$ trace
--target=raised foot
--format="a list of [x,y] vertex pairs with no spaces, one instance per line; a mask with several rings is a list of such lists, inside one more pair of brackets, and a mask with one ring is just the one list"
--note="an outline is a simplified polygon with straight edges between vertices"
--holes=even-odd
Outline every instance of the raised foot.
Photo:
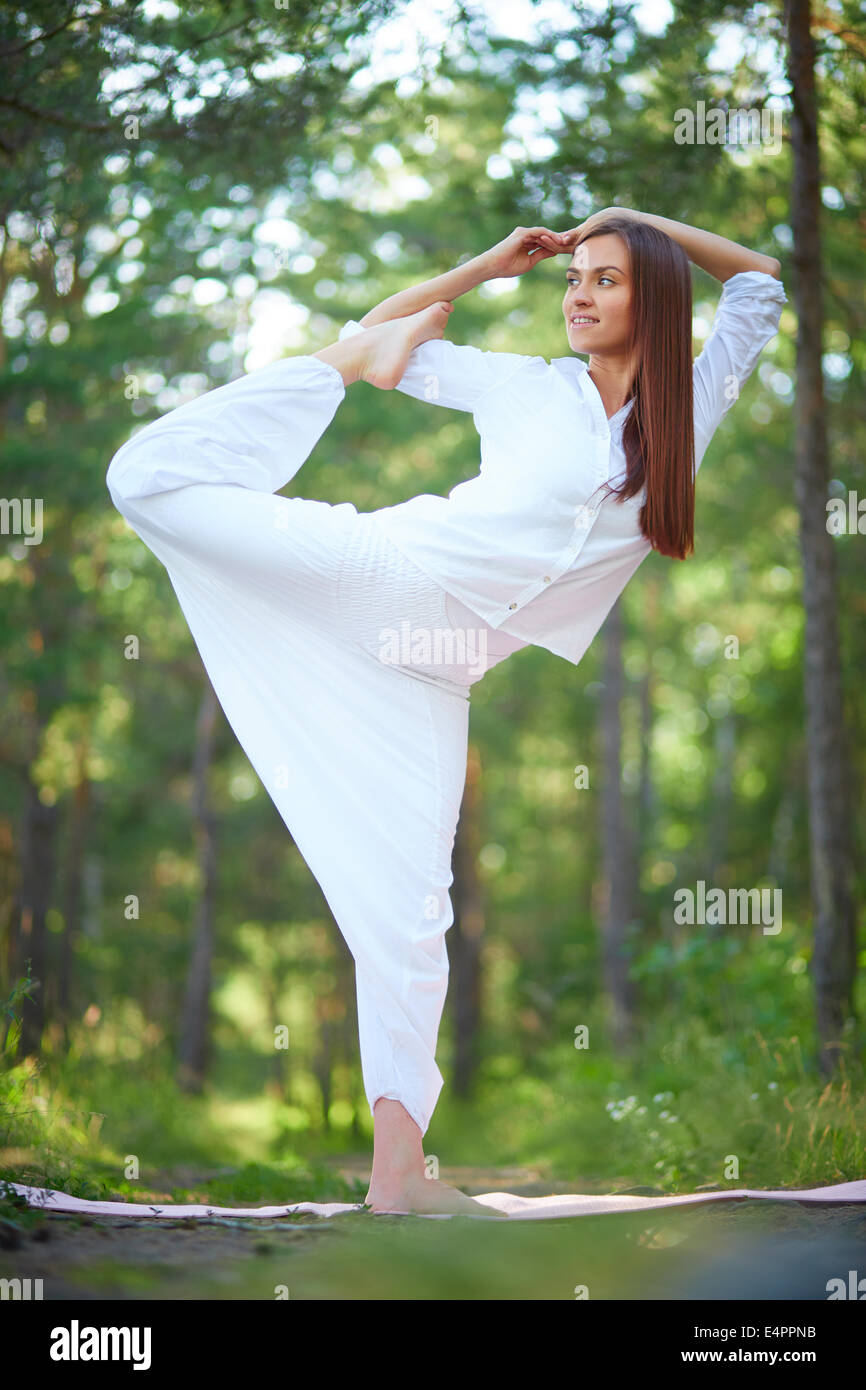
[[365,329],[363,345],[365,349],[364,361],[360,370],[360,379],[381,389],[394,389],[403,377],[412,350],[423,342],[442,337],[453,306],[449,301],[440,301],[417,313]]
[[400,1186],[387,1192],[369,1190],[365,1203],[377,1214],[412,1214],[419,1215],[444,1214],[507,1219],[507,1214],[479,1202],[439,1179],[429,1179],[422,1176],[405,1180]]

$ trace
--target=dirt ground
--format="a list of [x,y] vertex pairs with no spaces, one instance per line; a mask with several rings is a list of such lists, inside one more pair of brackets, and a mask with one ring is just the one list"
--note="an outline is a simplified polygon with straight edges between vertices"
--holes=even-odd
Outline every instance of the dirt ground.
[[[432,1222],[410,1217],[380,1217],[362,1211],[328,1219],[304,1215],[274,1220],[222,1218],[179,1220],[46,1214],[37,1225],[22,1232],[6,1232],[0,1242],[0,1278],[42,1278],[45,1300],[372,1299],[574,1299],[577,1287],[587,1287],[594,1298],[687,1299],[826,1299],[829,1279],[866,1276],[866,1207],[740,1200],[684,1209],[511,1223]],[[593,1189],[578,1182],[551,1185],[529,1170],[479,1169],[444,1170],[441,1176],[471,1193],[506,1190],[528,1196]],[[174,1170],[141,1199],[164,1202],[171,1186],[195,1187],[207,1202],[207,1174]],[[364,1158],[337,1165],[347,1178],[366,1177]]]

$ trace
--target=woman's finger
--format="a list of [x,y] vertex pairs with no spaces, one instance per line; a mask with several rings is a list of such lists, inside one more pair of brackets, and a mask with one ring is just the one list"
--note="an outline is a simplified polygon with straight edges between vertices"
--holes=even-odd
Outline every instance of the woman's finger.
[[568,242],[567,237],[563,234],[549,231],[545,231],[539,234],[538,241],[542,244],[553,249],[556,253],[560,253],[568,248]]
[[539,240],[546,237],[555,242],[559,240],[560,234],[547,227],[535,227],[527,229],[527,236],[533,239]]

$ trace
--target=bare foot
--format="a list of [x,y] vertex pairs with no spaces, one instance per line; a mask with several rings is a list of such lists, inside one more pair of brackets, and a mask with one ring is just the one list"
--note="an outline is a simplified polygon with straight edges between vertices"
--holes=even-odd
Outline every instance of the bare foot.
[[365,1202],[375,1213],[412,1214],[442,1214],[478,1216],[507,1219],[506,1213],[481,1203],[441,1180],[414,1174],[408,1175],[388,1190],[370,1188]]
[[398,384],[405,372],[409,356],[414,348],[424,342],[442,337],[453,306],[449,301],[440,301],[419,312],[367,328],[363,336],[357,335],[363,355],[359,373],[360,379],[381,389],[393,389]]

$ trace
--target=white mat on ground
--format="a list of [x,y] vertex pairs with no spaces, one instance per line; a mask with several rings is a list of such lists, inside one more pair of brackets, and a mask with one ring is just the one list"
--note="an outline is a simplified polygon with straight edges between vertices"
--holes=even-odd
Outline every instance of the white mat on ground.
[[[547,1219],[623,1212],[660,1210],[664,1208],[735,1199],[756,1199],[820,1204],[835,1203],[866,1203],[866,1179],[826,1187],[798,1190],[763,1190],[741,1189],[655,1197],[635,1195],[553,1195],[545,1197],[527,1197],[500,1192],[475,1195],[475,1200],[515,1219]],[[305,1214],[326,1218],[364,1210],[361,1204],[303,1202],[290,1205],[233,1208],[213,1205],[155,1204],[80,1199],[57,1191],[10,1183],[9,1187],[26,1197],[29,1204],[46,1210],[95,1216],[185,1219],[222,1217],[272,1220],[283,1216]],[[452,1219],[448,1216],[432,1216],[426,1219]]]

